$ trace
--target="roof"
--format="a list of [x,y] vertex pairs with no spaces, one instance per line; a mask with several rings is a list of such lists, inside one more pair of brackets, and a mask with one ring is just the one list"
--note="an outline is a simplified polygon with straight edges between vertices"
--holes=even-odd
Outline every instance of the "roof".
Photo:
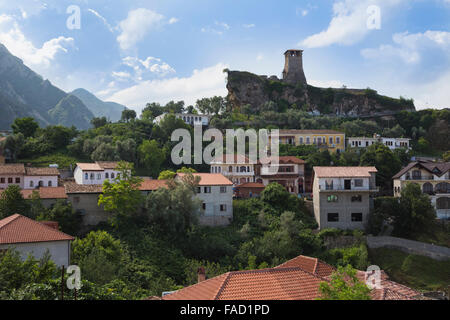
[[56,168],[46,167],[40,168],[28,167],[26,168],[25,168],[27,177],[28,176],[59,176],[60,173],[58,169]]
[[295,52],[302,52],[305,50],[293,49],[287,49],[289,50],[285,50],[287,51],[283,54],[287,54],[286,53],[294,51]]
[[[64,187],[41,187],[38,189],[23,189],[22,188],[21,193],[24,198],[25,199],[29,199],[31,198],[34,191],[38,191],[40,199],[67,199],[67,195]],[[0,195],[2,194],[4,190],[0,190]]]
[[333,130],[325,129],[310,129],[306,130],[288,129],[280,129],[279,131],[279,135],[296,134],[340,134],[344,135],[346,133]]
[[32,243],[42,242],[74,240],[74,237],[71,236],[38,222],[18,214],[15,214],[0,221],[0,244]]
[[[328,281],[335,268],[316,258],[304,256],[299,256],[282,264],[278,267],[259,270],[229,272],[182,289],[162,297],[163,300],[314,300],[320,295],[319,286],[321,282]],[[372,289],[372,298],[376,300],[407,300],[414,299],[420,294],[416,291],[389,280],[386,274],[382,271],[382,283],[383,289]],[[365,281],[365,272],[359,270],[357,275],[360,280]]]
[[328,178],[351,177],[358,177],[362,178],[367,177],[371,177],[371,173],[375,173],[379,171],[374,167],[313,167],[314,173],[317,177],[322,178]]
[[405,167],[398,172],[393,178],[394,179],[398,179],[404,174],[416,166],[424,169],[431,173],[436,175],[440,177],[446,173],[450,170],[450,162],[440,162],[420,161],[416,161],[410,163]]
[[108,169],[116,169],[119,163],[119,162],[98,161],[94,163],[77,163],[77,165],[81,170],[86,171],[102,171]]
[[[223,154],[223,155],[216,157],[212,160],[211,164],[251,164],[251,162],[249,158],[244,155],[238,154]],[[231,162],[226,160],[228,156],[232,159]]]
[[[305,161],[294,156],[279,156],[278,159],[278,163],[281,164],[299,164],[299,165],[307,163]],[[269,160],[271,163],[275,161],[271,161],[277,159],[274,157],[267,157],[258,161],[259,164],[263,164],[262,161],[263,161],[265,165]]]
[[21,175],[25,175],[25,167],[23,163],[19,163],[21,164],[6,164],[0,165],[0,175],[10,174]]
[[144,191],[153,191],[163,187],[166,188],[168,187],[168,180],[154,180],[146,178],[145,178],[141,184],[139,188],[139,190]]
[[264,189],[265,187],[265,185],[261,183],[256,183],[250,182],[248,183],[241,184],[235,187],[238,188],[260,188]]
[[[201,179],[199,183],[199,186],[214,186],[212,185],[221,186],[230,186],[234,184],[227,178],[221,174],[203,173],[193,173],[192,175],[195,177],[200,177]],[[182,178],[188,174],[183,173],[179,173],[175,176]]]
[[67,194],[88,193],[102,193],[103,191],[103,186],[101,185],[84,185],[78,184],[74,182],[65,182],[64,184],[65,190]]

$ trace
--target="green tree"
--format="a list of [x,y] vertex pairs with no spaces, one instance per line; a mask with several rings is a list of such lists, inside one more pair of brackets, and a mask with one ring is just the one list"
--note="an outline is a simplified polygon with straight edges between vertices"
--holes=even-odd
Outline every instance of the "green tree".
[[163,170],[159,175],[158,180],[167,180],[172,179],[176,176],[176,172],[169,170]]
[[24,118],[16,118],[12,124],[11,125],[14,134],[22,133],[23,134],[25,138],[32,137],[34,136],[36,132],[39,127],[38,123],[31,117],[28,117]]
[[140,162],[145,167],[152,177],[156,177],[159,175],[161,166],[164,162],[166,157],[164,149],[160,148],[158,142],[155,140],[146,140],[139,146],[138,150]]
[[91,123],[95,129],[105,126],[107,123],[108,125],[108,121],[106,117],[95,117],[91,119]]
[[71,235],[75,235],[79,233],[81,227],[82,219],[80,215],[76,213],[72,206],[72,203],[64,200],[59,200],[48,210],[42,210],[40,214],[36,218],[37,221],[54,221],[58,222],[60,229],[64,232]]
[[121,121],[128,123],[129,123],[130,120],[132,120],[136,119],[137,113],[136,115],[136,111],[128,109],[122,110]]
[[133,169],[133,165],[125,162],[120,162],[117,169],[120,172],[111,184],[110,180],[105,180],[103,184],[103,193],[99,196],[98,205],[103,205],[105,211],[112,212],[114,215],[111,224],[117,228],[120,223],[126,224],[132,217],[137,215],[143,200],[139,187],[142,182],[141,178],[132,175]]
[[356,277],[356,270],[349,265],[345,267],[338,267],[338,270],[331,275],[331,282],[321,282],[319,287],[320,297],[316,300],[371,300],[370,289]]
[[261,193],[261,200],[266,203],[272,206],[277,207],[285,207],[286,203],[287,203],[290,197],[290,195],[288,191],[281,185],[277,183],[270,183]]
[[16,185],[11,185],[1,193],[0,198],[0,220],[14,214],[20,214],[28,217],[30,208],[29,205],[23,197],[21,191],[20,187]]

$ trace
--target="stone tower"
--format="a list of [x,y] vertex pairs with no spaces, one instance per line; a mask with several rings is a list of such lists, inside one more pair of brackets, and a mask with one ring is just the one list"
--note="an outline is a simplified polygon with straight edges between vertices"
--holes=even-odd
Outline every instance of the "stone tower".
[[292,49],[288,50],[284,53],[285,57],[285,66],[283,72],[283,81],[293,84],[300,82],[304,84],[307,84],[306,78],[303,69],[303,63],[302,59],[303,55],[303,50],[298,50]]

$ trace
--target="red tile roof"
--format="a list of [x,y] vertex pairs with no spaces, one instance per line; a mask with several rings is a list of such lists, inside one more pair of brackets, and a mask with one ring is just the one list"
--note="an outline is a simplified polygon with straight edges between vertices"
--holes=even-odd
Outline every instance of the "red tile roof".
[[0,244],[34,243],[42,242],[74,240],[74,237],[68,235],[43,224],[18,214],[15,214],[0,221]]
[[25,168],[24,164],[4,164],[0,165],[0,175],[12,174],[17,175],[25,175]]
[[[199,183],[200,186],[230,186],[234,184],[227,178],[221,174],[203,173],[194,173],[193,176],[196,177],[200,177],[201,179]],[[187,175],[183,173],[179,173],[175,176],[177,177],[182,178]]]
[[235,187],[238,188],[260,188],[264,189],[265,188],[264,184],[260,183],[254,183],[250,182],[248,183],[241,184]]
[[[321,282],[328,281],[335,268],[315,258],[303,256],[299,256],[282,264],[278,267],[258,270],[229,272],[182,289],[163,297],[162,300],[313,300],[319,296],[319,286]],[[382,271],[382,283],[383,289],[372,289],[372,298],[376,300],[406,300],[413,299],[420,294],[416,291],[387,279],[387,275]],[[359,271],[357,275],[360,280],[365,281],[365,272]]]
[[[41,187],[38,189],[23,189],[22,188],[21,193],[24,199],[29,199],[31,198],[34,191],[38,192],[41,199],[66,199],[67,195],[64,187]],[[4,190],[0,188],[0,195],[2,194]]]
[[26,168],[25,168],[27,177],[28,176],[59,176],[60,174],[59,170],[56,168],[47,167],[37,168],[32,167],[28,167]]
[[144,191],[152,191],[156,190],[160,188],[167,188],[168,186],[168,180],[155,180],[147,179],[145,178],[141,184],[139,188],[139,190]]
[[[281,164],[299,164],[299,165],[307,163],[305,161],[294,156],[279,156],[278,159],[278,163]],[[275,163],[274,160],[276,159],[273,157],[268,157],[263,159],[262,159],[257,163],[262,164],[267,164],[270,162],[268,161]]]
[[314,167],[313,169],[316,176],[320,178],[331,178],[336,177],[334,178],[345,177],[371,177],[371,173],[376,173],[377,169],[374,167]]

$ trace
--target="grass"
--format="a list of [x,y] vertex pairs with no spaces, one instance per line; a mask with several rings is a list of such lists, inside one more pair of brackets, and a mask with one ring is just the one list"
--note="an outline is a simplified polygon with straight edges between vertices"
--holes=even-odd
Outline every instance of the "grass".
[[390,279],[420,291],[447,291],[450,284],[450,261],[439,261],[423,256],[415,255],[411,255],[395,249],[379,248],[379,249],[369,249],[369,258],[372,264],[377,265],[389,275]]
[[424,242],[440,246],[450,247],[450,224],[440,221],[436,221],[429,231],[420,235],[413,237],[413,240]]
[[77,162],[81,162],[79,161],[81,160],[74,157],[68,156],[62,153],[57,153],[53,154],[39,157],[34,159],[23,159],[19,160],[19,162],[27,164],[29,163],[33,166],[38,167],[47,167],[51,164],[58,164],[60,169],[61,168],[68,168],[72,163],[73,169],[74,169]]

